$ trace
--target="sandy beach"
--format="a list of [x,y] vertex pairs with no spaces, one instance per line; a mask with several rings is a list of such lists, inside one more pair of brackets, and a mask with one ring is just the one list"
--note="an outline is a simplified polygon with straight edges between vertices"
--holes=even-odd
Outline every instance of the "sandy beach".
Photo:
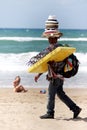
[[3,130],[52,130],[56,129],[63,130],[75,130],[73,129],[82,130],[87,130],[87,89],[78,89],[74,88],[74,89],[69,88],[65,89],[65,92],[79,105],[82,109],[82,110],[78,118],[77,119],[73,119],[73,113],[67,108],[65,104],[64,104],[56,97],[55,116],[55,118],[53,119],[40,119],[39,116],[44,114],[46,113],[47,95],[47,91],[46,94],[41,94],[40,92],[41,88],[29,88],[27,93],[17,93],[13,92],[13,89],[9,88],[10,89],[2,88],[0,90],[0,129]]

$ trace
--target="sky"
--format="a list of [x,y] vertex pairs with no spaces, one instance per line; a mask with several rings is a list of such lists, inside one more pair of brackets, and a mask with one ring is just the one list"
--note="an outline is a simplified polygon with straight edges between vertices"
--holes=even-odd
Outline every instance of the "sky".
[[44,28],[45,26],[45,22],[47,19],[49,15],[56,15],[57,18],[59,23],[59,28],[64,29],[87,29],[87,0],[42,0],[44,1],[40,0],[0,0],[0,28]]

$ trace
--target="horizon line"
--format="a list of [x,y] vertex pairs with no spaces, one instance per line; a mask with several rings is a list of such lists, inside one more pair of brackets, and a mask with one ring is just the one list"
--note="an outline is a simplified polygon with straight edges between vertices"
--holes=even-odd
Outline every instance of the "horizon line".
[[[0,27],[0,29],[43,29],[44,31],[44,28],[31,28],[27,27],[29,28],[25,27],[27,28],[23,27]],[[87,29],[81,28],[61,28],[58,30],[87,30]]]

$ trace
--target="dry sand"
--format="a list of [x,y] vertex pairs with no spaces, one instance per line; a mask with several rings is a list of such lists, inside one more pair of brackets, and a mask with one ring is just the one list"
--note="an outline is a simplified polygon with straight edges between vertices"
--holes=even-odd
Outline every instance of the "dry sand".
[[13,92],[13,89],[2,89],[1,87],[0,92],[0,130],[87,130],[87,89],[75,89],[77,88],[71,89],[65,89],[65,91],[69,97],[70,96],[82,109],[82,110],[78,118],[76,119],[72,119],[73,115],[73,114],[67,107],[67,106],[60,101],[59,98],[56,97],[55,116],[55,118],[53,119],[40,119],[39,116],[44,114],[46,113],[47,97],[47,93],[45,94],[40,94],[40,88],[29,88],[28,92],[24,93],[17,93]]

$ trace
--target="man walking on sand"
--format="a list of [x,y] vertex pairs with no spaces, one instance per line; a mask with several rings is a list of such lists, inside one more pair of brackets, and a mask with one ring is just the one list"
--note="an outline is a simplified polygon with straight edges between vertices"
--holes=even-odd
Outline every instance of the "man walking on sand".
[[[57,95],[63,103],[65,103],[69,109],[73,112],[73,119],[77,118],[80,112],[81,112],[81,108],[74,103],[66,94],[63,89],[64,77],[62,76],[62,72],[60,67],[59,69],[59,64],[62,64],[59,62],[55,62],[53,61],[52,63],[52,61],[48,63],[48,73],[47,78],[49,82],[48,93],[48,97],[47,112],[45,115],[40,116],[41,119],[45,119],[54,118],[54,116],[55,110],[54,112],[55,104],[55,97],[56,93]],[[46,21],[46,28],[44,33],[43,34],[44,37],[48,38],[49,44],[50,44],[48,48],[51,48],[51,52],[54,48],[55,50],[55,47],[61,46],[63,45],[58,44],[58,40],[62,35],[63,34],[58,31],[58,22],[55,16],[49,16],[48,19],[48,21]],[[39,73],[39,74],[35,76],[35,82],[37,82],[39,77],[43,74],[41,73]],[[53,65],[54,70],[51,69],[50,64]]]

